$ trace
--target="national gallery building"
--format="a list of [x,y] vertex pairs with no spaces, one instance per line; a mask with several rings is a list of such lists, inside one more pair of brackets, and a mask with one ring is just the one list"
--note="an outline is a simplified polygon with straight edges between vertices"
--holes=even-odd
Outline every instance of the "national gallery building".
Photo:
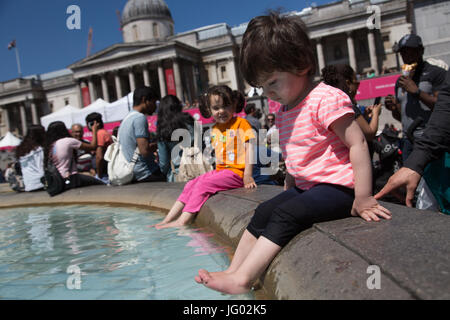
[[[70,65],[66,69],[0,82],[0,137],[9,131],[19,135],[25,135],[28,125],[40,123],[40,117],[58,110],[67,105],[82,108],[101,98],[110,103],[122,97],[139,86],[150,85],[157,87],[163,97],[169,93],[178,96],[182,101],[191,103],[211,85],[222,84],[247,92],[251,89],[241,76],[239,69],[239,48],[248,22],[232,28],[225,23],[206,26],[193,30],[175,34],[171,12],[164,0],[129,0],[124,7],[121,18],[123,42],[115,44]],[[384,69],[397,68],[403,61],[392,49],[402,36],[408,33],[416,33],[423,37],[425,48],[425,58],[430,57],[438,58],[450,63],[450,27],[449,2],[436,0],[420,1],[394,0],[344,0],[288,13],[301,16],[308,28],[315,47],[319,70],[328,64],[347,63],[362,75],[373,69],[378,76]],[[433,29],[436,24],[441,29]]]

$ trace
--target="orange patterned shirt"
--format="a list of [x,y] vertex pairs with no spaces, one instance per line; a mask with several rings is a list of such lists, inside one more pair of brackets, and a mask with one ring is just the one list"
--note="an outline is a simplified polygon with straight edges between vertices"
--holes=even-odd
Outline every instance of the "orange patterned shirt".
[[245,143],[255,138],[255,133],[248,121],[239,117],[234,117],[228,124],[215,124],[212,129],[211,138],[211,143],[215,150],[216,162],[216,170],[218,171],[226,169],[230,170],[237,174],[242,178],[244,177],[245,161]]

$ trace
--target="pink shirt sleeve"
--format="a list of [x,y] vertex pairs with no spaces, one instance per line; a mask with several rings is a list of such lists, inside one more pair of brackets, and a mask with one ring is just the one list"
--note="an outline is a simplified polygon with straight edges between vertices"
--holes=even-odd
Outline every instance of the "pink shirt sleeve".
[[351,101],[349,97],[343,92],[337,89],[329,92],[331,93],[323,98],[318,107],[317,113],[319,122],[324,127],[328,129],[331,124],[338,119],[347,114],[354,114]]

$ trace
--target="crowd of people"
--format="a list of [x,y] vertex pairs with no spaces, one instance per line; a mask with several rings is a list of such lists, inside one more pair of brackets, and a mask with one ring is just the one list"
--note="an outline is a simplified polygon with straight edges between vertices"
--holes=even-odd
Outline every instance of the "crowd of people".
[[[244,95],[223,85],[213,86],[198,100],[201,116],[215,120],[207,138],[199,144],[209,143],[215,158],[214,169],[200,174],[186,183],[180,195],[165,218],[153,227],[160,229],[183,226],[191,222],[207,200],[217,192],[239,188],[254,189],[261,183],[284,185],[284,191],[259,205],[241,238],[229,268],[221,272],[209,272],[201,268],[194,280],[209,288],[231,294],[246,293],[283,247],[299,233],[315,223],[357,216],[369,222],[392,218],[392,213],[377,201],[402,186],[407,190],[406,205],[412,206],[415,191],[422,176],[435,196],[441,211],[448,213],[448,162],[444,160],[450,148],[450,73],[423,60],[423,47],[420,37],[408,34],[400,40],[398,49],[405,63],[417,65],[410,73],[402,75],[396,83],[395,95],[386,97],[385,106],[403,124],[403,136],[399,149],[405,165],[389,178],[386,185],[374,196],[372,172],[373,156],[376,144],[381,141],[377,135],[381,105],[378,100],[373,106],[360,107],[355,99],[359,84],[355,71],[348,65],[326,66],[321,72],[322,80],[318,83],[313,81],[316,70],[314,52],[304,24],[298,17],[271,13],[251,20],[243,37],[240,55],[241,71],[246,81],[254,87],[262,87],[266,96],[283,105],[276,114],[268,114],[263,124],[261,111],[251,103],[246,103]],[[183,165],[187,149],[178,147],[182,139],[173,139],[173,133],[180,128],[188,133],[187,146],[195,145],[195,122],[177,97],[169,95],[161,99],[153,87],[135,89],[132,110],[122,122],[114,139],[103,127],[101,115],[91,114],[85,119],[93,137],[90,142],[83,140],[82,125],[72,125],[71,134],[62,122],[51,122],[46,132],[42,126],[33,126],[15,152],[21,168],[26,192],[42,189],[46,184],[41,180],[50,161],[66,181],[65,189],[108,183],[108,166],[103,159],[108,148],[116,139],[126,160],[133,164],[133,182],[175,181]],[[159,99],[159,105],[156,137],[151,137],[146,116],[154,113]],[[271,174],[261,173],[270,165],[259,160],[261,153],[277,160],[277,171]],[[245,119],[235,115],[243,110],[247,113]],[[434,179],[447,178],[443,183],[433,183]],[[281,171],[282,179],[274,178]]]

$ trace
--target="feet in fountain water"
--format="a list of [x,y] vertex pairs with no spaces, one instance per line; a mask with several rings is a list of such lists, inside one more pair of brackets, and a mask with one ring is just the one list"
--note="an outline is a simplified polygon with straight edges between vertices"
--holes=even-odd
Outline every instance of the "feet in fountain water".
[[231,272],[211,272],[211,273],[204,269],[200,269],[198,274],[199,275],[195,277],[195,281],[200,284],[202,284],[209,288],[223,293],[230,294],[240,294],[247,293],[251,288],[251,284],[249,280],[244,277],[239,276],[237,273]]

